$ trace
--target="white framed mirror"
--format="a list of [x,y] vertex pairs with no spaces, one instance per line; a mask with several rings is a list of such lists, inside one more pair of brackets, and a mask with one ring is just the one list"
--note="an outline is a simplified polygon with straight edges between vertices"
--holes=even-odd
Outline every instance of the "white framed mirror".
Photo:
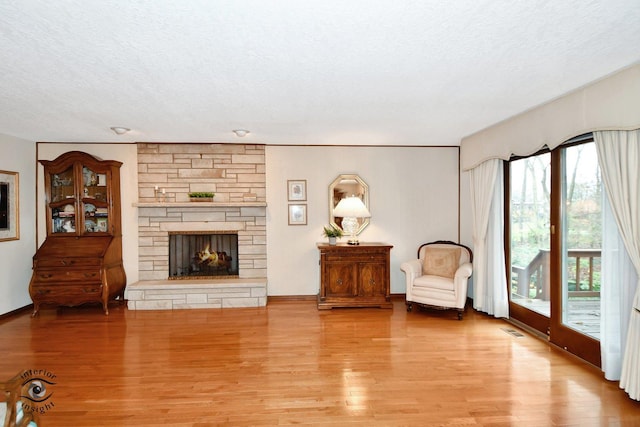
[[[343,198],[355,196],[361,199],[368,211],[370,211],[369,198],[369,188],[363,179],[356,174],[341,174],[329,185],[329,224],[342,228],[342,222],[343,218],[334,216],[334,210],[337,205]],[[355,233],[358,236],[370,222],[370,218],[358,218],[358,227]]]

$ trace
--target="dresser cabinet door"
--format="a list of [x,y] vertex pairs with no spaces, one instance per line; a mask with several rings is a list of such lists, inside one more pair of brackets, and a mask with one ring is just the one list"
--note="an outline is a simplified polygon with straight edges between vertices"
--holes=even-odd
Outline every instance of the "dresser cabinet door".
[[326,264],[326,276],[327,280],[325,284],[326,289],[326,297],[352,297],[356,295],[357,289],[356,283],[357,277],[357,269],[354,264],[346,262],[338,262],[334,261]]
[[385,282],[386,270],[385,265],[368,263],[363,263],[359,265],[359,287],[357,295],[364,297],[386,297],[386,280]]

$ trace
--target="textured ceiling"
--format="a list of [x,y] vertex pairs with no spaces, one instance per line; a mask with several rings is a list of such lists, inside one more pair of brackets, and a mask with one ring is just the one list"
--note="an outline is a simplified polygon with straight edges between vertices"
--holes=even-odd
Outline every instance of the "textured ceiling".
[[[0,0],[0,133],[35,141],[128,141],[251,142],[273,144],[459,145],[460,138],[640,61],[640,6],[637,0],[528,0],[424,0],[420,1],[344,0],[305,1],[299,0],[110,0]],[[133,131],[118,137],[108,127],[125,126]],[[252,131],[241,140],[230,132],[239,127]]]

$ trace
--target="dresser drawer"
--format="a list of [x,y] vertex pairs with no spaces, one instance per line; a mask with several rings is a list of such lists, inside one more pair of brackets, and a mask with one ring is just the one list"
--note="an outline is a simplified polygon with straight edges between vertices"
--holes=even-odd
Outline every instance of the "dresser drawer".
[[325,262],[336,262],[348,260],[350,262],[386,262],[386,253],[356,253],[358,252],[350,253],[334,253],[330,252],[325,255]]
[[72,282],[100,282],[100,270],[95,268],[91,269],[72,270],[56,269],[39,269],[34,272],[33,280],[37,283]]
[[84,301],[99,300],[102,293],[102,284],[94,284],[92,285],[81,285],[67,286],[63,285],[53,286],[33,286],[31,290],[32,297],[42,302],[47,301],[55,302],[59,301],[63,301],[69,298],[77,299],[79,301]]
[[64,258],[57,258],[37,259],[34,263],[34,267],[43,268],[56,268],[83,267],[100,266],[102,260],[94,258],[83,258],[68,257]]

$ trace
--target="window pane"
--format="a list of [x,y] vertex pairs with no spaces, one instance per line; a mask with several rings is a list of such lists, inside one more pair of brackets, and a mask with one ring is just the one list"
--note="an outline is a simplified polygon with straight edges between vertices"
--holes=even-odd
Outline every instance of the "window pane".
[[550,207],[550,153],[538,155],[510,162],[511,202],[510,230],[511,234],[511,301],[548,317],[550,313],[549,271],[550,249],[550,234],[549,229]]
[[602,182],[597,160],[596,148],[594,142],[563,148],[562,219],[563,228],[562,239],[563,265],[562,320],[563,324],[599,340],[600,310],[600,269],[602,234]]

